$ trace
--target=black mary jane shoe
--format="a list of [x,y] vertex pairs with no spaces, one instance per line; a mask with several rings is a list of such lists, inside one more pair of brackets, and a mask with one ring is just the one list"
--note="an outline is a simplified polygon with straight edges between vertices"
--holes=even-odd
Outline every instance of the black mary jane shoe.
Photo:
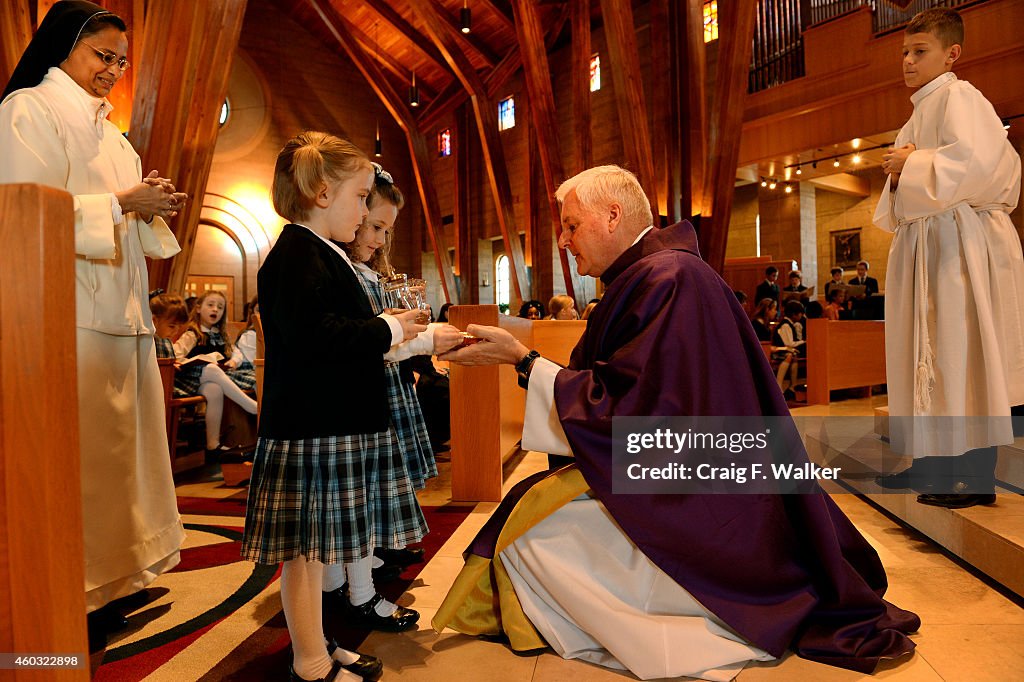
[[377,593],[366,603],[358,606],[352,605],[349,613],[351,617],[350,624],[384,632],[403,632],[414,628],[420,617],[420,612],[396,605],[396,611],[389,616],[381,616],[375,611],[375,606],[383,600],[383,596]]
[[[383,673],[383,665],[380,659],[376,657],[356,651],[353,651],[360,656],[356,661],[348,664],[342,664],[341,667],[348,671],[361,677],[366,682],[375,682],[381,678]],[[338,646],[336,641],[332,640],[328,644],[328,652],[331,657]]]
[[420,548],[387,549],[379,548],[374,548],[374,555],[379,558],[387,564],[396,565],[403,568],[423,562],[424,558],[424,549]]
[[990,505],[996,503],[996,498],[995,494],[923,494],[918,496],[917,501],[922,504],[950,509],[961,509],[981,505]]

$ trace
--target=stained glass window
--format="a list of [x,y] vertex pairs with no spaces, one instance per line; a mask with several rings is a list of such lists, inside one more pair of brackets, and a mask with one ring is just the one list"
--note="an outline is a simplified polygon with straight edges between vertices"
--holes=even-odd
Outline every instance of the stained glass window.
[[703,4],[703,16],[704,38],[705,43],[711,42],[719,38],[717,0],[706,0]]
[[446,157],[451,155],[451,133],[450,129],[446,129],[438,133],[438,157]]
[[498,108],[499,122],[499,130],[506,130],[515,126],[515,106],[514,97],[510,96],[499,102]]
[[590,91],[593,92],[601,89],[601,70],[599,54],[595,54],[591,57],[590,64]]

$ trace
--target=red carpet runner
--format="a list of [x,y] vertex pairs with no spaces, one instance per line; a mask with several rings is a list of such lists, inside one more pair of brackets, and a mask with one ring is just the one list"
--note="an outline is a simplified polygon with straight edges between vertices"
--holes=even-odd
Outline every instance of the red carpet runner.
[[[213,627],[251,602],[279,577],[278,568],[255,565],[241,560],[239,552],[245,508],[245,490],[227,498],[178,497],[179,507],[187,532],[202,537],[204,544],[183,550],[181,564],[167,578],[158,580],[142,597],[129,616],[130,628],[112,638],[105,652],[92,655],[104,657],[93,678],[98,682],[129,682],[145,678],[187,647],[208,634]],[[197,670],[195,678],[204,682],[280,680],[285,678],[291,658],[288,636],[284,616],[278,604],[276,614],[230,650],[225,650],[219,661],[209,670]],[[425,562],[409,567],[398,580],[377,586],[383,595],[394,602],[407,590],[423,567],[472,511],[470,506],[423,507],[430,531],[421,546],[425,549]],[[333,615],[325,620],[325,628],[343,647],[357,649],[369,632],[345,626],[343,617]],[[168,623],[157,633],[130,643],[118,644],[157,618]],[[187,604],[177,610],[191,614],[174,619],[174,604],[149,605],[166,595],[173,602]],[[190,599],[210,601],[213,606],[198,613],[186,606]],[[160,584],[173,577],[176,581],[172,593]],[[219,590],[223,599],[215,599]]]

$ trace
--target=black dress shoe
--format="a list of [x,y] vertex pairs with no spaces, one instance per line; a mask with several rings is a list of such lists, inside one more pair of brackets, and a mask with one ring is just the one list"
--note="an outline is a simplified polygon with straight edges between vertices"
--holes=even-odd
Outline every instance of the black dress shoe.
[[375,611],[375,606],[383,600],[383,596],[378,593],[366,603],[358,606],[352,605],[350,610],[351,624],[385,632],[400,632],[409,630],[414,628],[420,617],[419,612],[396,605],[396,611],[389,616],[381,616]]
[[380,548],[374,548],[374,555],[381,559],[387,564],[392,564],[404,568],[417,563],[422,563],[424,559],[424,549],[420,548],[386,549]]
[[346,612],[350,610],[351,606],[347,594],[347,583],[335,590],[323,592],[323,606],[325,610],[341,612]]
[[387,583],[398,579],[403,571],[403,567],[395,564],[386,563],[379,567],[372,569],[372,576],[375,583]]
[[923,494],[918,496],[917,501],[922,504],[950,509],[959,509],[971,507],[979,505],[990,505],[996,503],[996,498],[995,494]]
[[[381,660],[376,657],[356,651],[353,651],[360,656],[356,661],[348,664],[342,664],[342,668],[359,676],[366,682],[375,682],[380,679],[383,673],[383,665]],[[328,644],[328,652],[333,658],[333,653],[339,647],[335,640],[331,640]]]

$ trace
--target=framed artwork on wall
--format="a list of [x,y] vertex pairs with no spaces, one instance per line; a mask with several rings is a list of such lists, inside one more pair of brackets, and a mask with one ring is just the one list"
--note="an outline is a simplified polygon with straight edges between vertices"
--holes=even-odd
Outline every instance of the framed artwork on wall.
[[845,269],[856,267],[857,262],[861,260],[861,228],[842,230],[830,232],[832,247],[832,264]]

